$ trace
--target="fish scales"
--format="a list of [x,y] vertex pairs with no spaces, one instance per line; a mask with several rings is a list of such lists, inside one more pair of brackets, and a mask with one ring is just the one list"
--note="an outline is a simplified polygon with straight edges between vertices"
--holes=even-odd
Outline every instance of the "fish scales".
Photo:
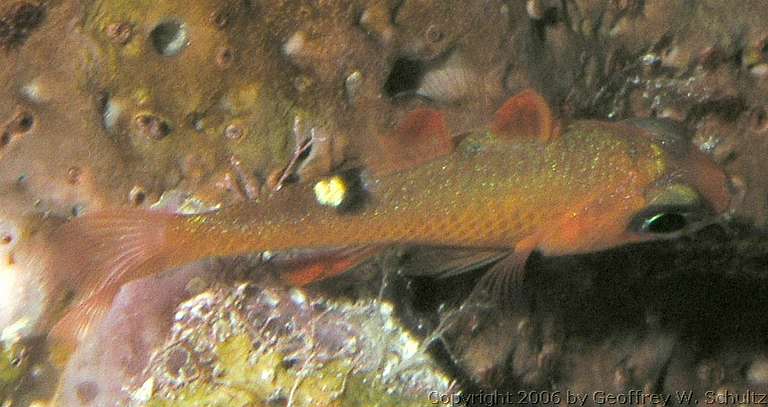
[[309,185],[298,187],[290,193],[279,192],[264,202],[250,203],[224,209],[209,215],[192,216],[180,226],[177,235],[193,237],[188,243],[190,249],[220,256],[262,251],[297,248],[377,245],[403,243],[457,246],[512,247],[521,239],[545,227],[555,218],[574,210],[573,203],[591,199],[598,190],[615,191],[625,187],[615,183],[624,181],[628,170],[646,178],[653,177],[658,158],[651,148],[637,139],[616,137],[615,130],[629,131],[618,126],[611,131],[590,127],[588,123],[566,129],[563,136],[547,144],[528,139],[512,144],[498,141],[488,134],[468,138],[461,143],[455,153],[435,160],[416,168],[382,176],[364,176],[367,197],[359,209],[346,211],[319,205]]

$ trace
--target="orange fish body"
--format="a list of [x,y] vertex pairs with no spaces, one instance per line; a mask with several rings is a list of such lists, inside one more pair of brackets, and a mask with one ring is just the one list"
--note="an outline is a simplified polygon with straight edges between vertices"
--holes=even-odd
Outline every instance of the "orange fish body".
[[[537,236],[561,253],[613,246],[615,242],[602,242],[596,247],[565,247],[579,242],[560,242],[555,225],[595,221],[594,217],[604,216],[606,210],[619,211],[628,216],[645,206],[644,188],[662,174],[665,156],[644,140],[628,133],[638,131],[627,126],[602,123],[579,123],[567,129],[563,136],[545,144],[525,138],[514,144],[496,141],[491,134],[465,139],[453,154],[439,158],[413,169],[380,176],[362,175],[361,187],[366,191],[359,208],[343,210],[319,204],[312,185],[298,186],[288,191],[280,191],[263,202],[242,204],[208,214],[169,218],[166,239],[181,251],[193,252],[197,256],[226,256],[252,252],[301,248],[403,244],[511,248],[524,239]],[[578,234],[588,236],[595,228],[584,227]]]
[[683,160],[675,160],[657,143],[644,136],[645,130],[625,124],[584,121],[568,126],[561,136],[544,143],[536,139],[522,138],[512,143],[499,139],[491,133],[467,136],[452,154],[435,159],[418,167],[381,176],[362,175],[360,185],[364,192],[357,207],[342,210],[320,204],[311,185],[298,186],[258,204],[244,204],[209,214],[170,218],[166,238],[178,247],[177,255],[190,251],[195,257],[224,256],[261,251],[300,248],[408,244],[439,246],[496,248],[513,248],[522,241],[533,240],[536,248],[553,255],[594,251],[648,238],[628,230],[630,220],[650,203],[646,193],[651,185],[685,175],[683,165],[699,167],[686,182],[715,183],[723,184],[707,202],[715,213],[727,209],[728,199],[723,177],[714,166],[692,149]]
[[[688,218],[704,218],[703,210],[712,215],[722,214],[730,205],[725,174],[690,145],[663,138],[663,133],[641,122],[634,123],[576,122],[558,131],[542,98],[531,91],[511,98],[499,112],[490,131],[470,134],[447,153],[398,171],[353,173],[308,184],[288,187],[259,202],[249,202],[209,213],[185,216],[134,210],[115,210],[86,215],[69,223],[51,238],[55,262],[85,290],[84,299],[105,305],[123,282],[208,257],[302,248],[374,247],[403,244],[515,250],[514,263],[519,269],[533,249],[554,255],[594,251],[638,241],[667,236],[687,227]],[[438,113],[422,110],[403,127],[418,134],[441,137],[444,126]],[[341,272],[354,262],[332,262],[333,268],[294,280],[302,283]],[[87,319],[95,312],[90,305],[82,309]],[[419,161],[418,148],[411,154]],[[83,319],[82,312],[71,317]]]

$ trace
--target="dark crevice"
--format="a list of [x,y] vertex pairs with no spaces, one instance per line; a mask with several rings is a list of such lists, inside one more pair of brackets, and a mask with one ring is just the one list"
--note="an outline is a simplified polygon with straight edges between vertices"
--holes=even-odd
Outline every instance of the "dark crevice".
[[34,119],[32,115],[28,113],[22,113],[17,117],[16,124],[16,128],[18,132],[23,133],[28,132],[32,127],[34,123]]
[[186,45],[187,39],[187,31],[183,24],[177,21],[172,20],[159,23],[150,33],[149,38],[155,50],[160,54],[164,56],[174,56],[180,53]]
[[413,96],[418,88],[425,72],[424,64],[420,61],[406,58],[398,58],[394,63],[385,83],[383,89],[386,96],[393,99],[400,99],[404,97]]
[[744,49],[743,47],[738,47],[733,53],[733,54],[726,60],[731,63],[732,66],[736,67],[740,67],[743,65]]
[[532,30],[536,39],[540,41],[546,41],[546,32],[547,28],[560,22],[562,22],[564,17],[560,15],[557,7],[551,7],[544,10],[542,17],[538,19],[532,20],[531,27]]
[[0,137],[0,147],[4,147],[11,143],[11,137],[12,139],[10,132],[6,131],[5,130]]
[[397,18],[399,13],[402,9],[406,1],[404,0],[400,0],[395,3],[392,7],[390,16],[390,23],[394,25],[396,25]]
[[40,26],[45,17],[45,9],[43,5],[38,5],[25,2],[17,2],[9,8],[0,13],[0,47],[9,50],[22,44],[36,28]]
[[171,133],[172,127],[167,121],[153,114],[138,114],[135,120],[140,135],[156,140],[161,140]]
[[700,120],[709,114],[714,114],[728,121],[735,121],[747,108],[747,104],[742,98],[736,97],[730,97],[711,101],[710,101],[693,106],[685,121],[689,123],[694,123]]

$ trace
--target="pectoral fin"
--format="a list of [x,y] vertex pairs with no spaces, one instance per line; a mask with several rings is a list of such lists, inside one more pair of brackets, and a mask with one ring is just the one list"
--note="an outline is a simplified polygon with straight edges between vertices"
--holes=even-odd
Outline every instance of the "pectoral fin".
[[525,276],[525,267],[528,259],[538,244],[538,240],[531,237],[519,242],[514,248],[514,252],[505,257],[488,270],[475,287],[469,300],[490,301],[504,309],[522,311],[527,309],[527,297],[525,296],[523,283]]

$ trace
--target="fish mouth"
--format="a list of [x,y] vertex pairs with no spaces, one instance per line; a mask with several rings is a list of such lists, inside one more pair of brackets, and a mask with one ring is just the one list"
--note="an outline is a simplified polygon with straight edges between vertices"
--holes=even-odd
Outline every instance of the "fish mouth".
[[728,220],[732,219],[738,209],[742,207],[746,195],[747,189],[746,183],[741,177],[735,176],[726,176],[726,188],[730,196],[730,201],[726,210],[721,216],[724,220]]
[[722,169],[705,154],[699,150],[695,146],[691,146],[687,157],[683,160],[682,167],[682,173],[684,178],[693,186],[697,189],[717,217],[729,215],[738,203],[734,197],[734,192],[739,193],[739,187]]
[[648,118],[637,118],[624,121],[629,124],[645,130],[644,135],[654,142],[661,146],[673,162],[677,163],[678,168],[675,172],[676,176],[681,175],[686,182],[696,188],[717,218],[724,217],[730,217],[741,204],[744,193],[744,182],[726,175],[722,168],[707,155],[691,142],[690,134],[680,123],[666,119]]

